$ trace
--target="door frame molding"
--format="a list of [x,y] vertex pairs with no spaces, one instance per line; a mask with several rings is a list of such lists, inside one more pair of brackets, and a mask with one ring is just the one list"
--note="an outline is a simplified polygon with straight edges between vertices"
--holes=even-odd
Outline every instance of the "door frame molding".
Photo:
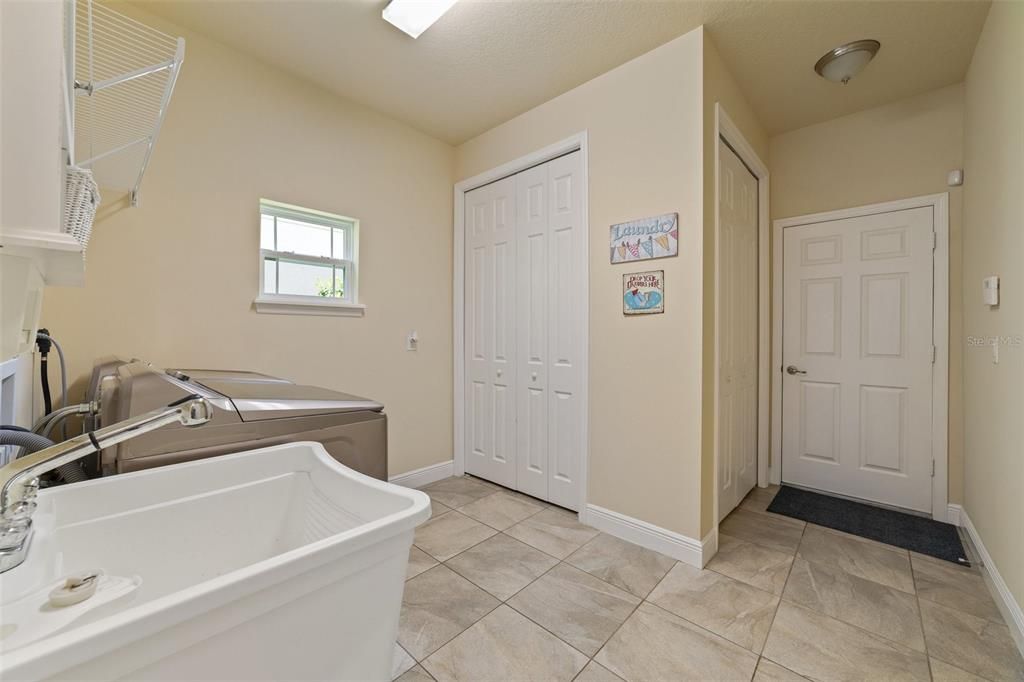
[[[932,519],[948,522],[948,443],[949,331],[949,193],[934,194],[825,212],[773,220],[772,301],[772,365],[777,373],[782,372],[783,296],[783,236],[785,228],[917,208],[932,208],[936,242],[933,254],[933,319],[932,342],[937,350],[932,372],[932,455],[935,464],[935,471],[932,482]],[[777,380],[773,383],[771,400],[772,430],[770,479],[772,483],[781,484],[782,430],[782,382]]]
[[720,455],[719,446],[720,427],[719,404],[721,374],[719,362],[721,311],[721,250],[719,204],[720,200],[719,179],[720,167],[719,140],[724,140],[758,180],[758,348],[757,485],[762,487],[768,485],[768,467],[770,412],[770,400],[769,385],[771,373],[771,360],[768,345],[761,340],[769,339],[771,322],[770,315],[770,221],[769,217],[770,175],[767,165],[763,162],[721,104],[715,103],[714,200],[715,257],[714,394],[714,421],[713,448],[714,452],[713,491],[714,527],[719,527],[719,489],[718,476]]
[[579,330],[584,340],[582,345],[580,406],[583,449],[580,464],[580,496],[578,513],[583,515],[587,502],[589,455],[589,293],[590,271],[589,192],[588,131],[583,130],[564,139],[486,171],[456,183],[453,192],[453,366],[454,370],[453,401],[453,475],[460,476],[465,473],[466,423],[465,394],[466,365],[465,360],[465,194],[470,191],[572,152],[579,151],[582,156],[582,232],[583,246],[587,255],[581,275],[586,283]]

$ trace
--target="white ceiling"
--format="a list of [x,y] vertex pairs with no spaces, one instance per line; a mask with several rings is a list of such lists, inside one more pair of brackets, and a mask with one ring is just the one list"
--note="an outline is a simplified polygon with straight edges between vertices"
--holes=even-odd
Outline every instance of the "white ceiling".
[[[137,3],[147,10],[248,53],[455,145],[472,137],[704,23],[723,58],[771,135],[815,123],[957,82],[963,78],[988,9],[988,0],[462,0],[416,41],[381,19],[386,0],[150,0]],[[829,48],[859,38],[879,39],[883,45],[876,59],[846,87],[825,81],[814,74],[813,63]]]

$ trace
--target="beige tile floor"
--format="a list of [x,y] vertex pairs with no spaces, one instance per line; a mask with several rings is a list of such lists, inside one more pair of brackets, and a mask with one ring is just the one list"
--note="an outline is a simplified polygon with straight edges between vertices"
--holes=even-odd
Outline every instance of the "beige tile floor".
[[704,571],[580,525],[573,514],[469,476],[444,480],[424,489],[432,498],[432,519],[418,529],[411,553],[392,677],[401,681],[624,680],[849,680],[1024,681],[1024,664],[979,571],[766,512],[775,489],[755,489],[720,526],[719,552]]

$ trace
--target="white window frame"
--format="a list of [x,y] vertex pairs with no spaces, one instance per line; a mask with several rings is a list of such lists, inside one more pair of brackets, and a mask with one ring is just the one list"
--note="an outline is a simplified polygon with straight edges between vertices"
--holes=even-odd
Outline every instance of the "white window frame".
[[[283,314],[362,316],[366,306],[358,302],[358,247],[359,221],[356,219],[265,199],[260,199],[260,224],[264,215],[287,219],[343,230],[345,241],[343,253],[352,255],[347,259],[337,259],[262,248],[262,235],[260,243],[258,266],[259,286],[254,304],[257,312]],[[342,270],[345,292],[344,297],[329,297],[265,293],[265,261],[268,258],[319,265],[329,265]],[[336,232],[331,228],[331,240]]]

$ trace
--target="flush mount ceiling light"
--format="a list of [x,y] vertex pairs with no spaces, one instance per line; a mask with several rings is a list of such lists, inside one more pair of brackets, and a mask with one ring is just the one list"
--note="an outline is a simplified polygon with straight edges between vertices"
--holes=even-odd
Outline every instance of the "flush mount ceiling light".
[[417,38],[453,6],[457,0],[392,0],[381,13],[384,19],[413,38]]
[[833,82],[845,84],[854,76],[858,74],[872,59],[880,48],[880,44],[877,40],[866,39],[847,43],[831,50],[820,58],[815,65],[814,69],[822,77]]

